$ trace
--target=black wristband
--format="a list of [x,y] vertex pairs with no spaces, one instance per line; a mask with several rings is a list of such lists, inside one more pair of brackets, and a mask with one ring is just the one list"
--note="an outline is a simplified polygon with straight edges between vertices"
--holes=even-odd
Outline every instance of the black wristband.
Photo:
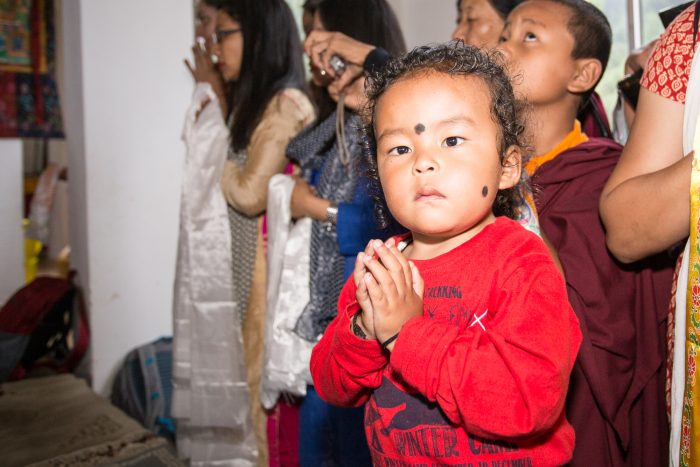
[[380,345],[382,349],[386,349],[388,345],[389,345],[396,340],[399,334],[398,331],[397,333],[386,340],[380,344]]
[[357,319],[360,313],[356,313],[351,319],[352,327],[351,326],[352,331],[355,336],[363,339],[367,339],[367,335],[366,334],[363,330],[357,323]]

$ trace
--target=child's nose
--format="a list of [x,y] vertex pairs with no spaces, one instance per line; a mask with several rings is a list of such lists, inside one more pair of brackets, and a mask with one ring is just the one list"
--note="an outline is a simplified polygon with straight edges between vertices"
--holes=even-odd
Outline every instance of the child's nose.
[[432,157],[430,153],[417,153],[414,165],[414,172],[421,174],[435,171],[439,168],[437,161]]

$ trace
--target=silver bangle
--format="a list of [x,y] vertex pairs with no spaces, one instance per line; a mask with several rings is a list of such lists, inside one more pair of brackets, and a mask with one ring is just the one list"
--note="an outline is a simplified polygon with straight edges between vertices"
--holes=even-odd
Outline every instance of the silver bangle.
[[335,225],[337,224],[338,208],[337,204],[330,202],[330,203],[326,210],[326,222]]

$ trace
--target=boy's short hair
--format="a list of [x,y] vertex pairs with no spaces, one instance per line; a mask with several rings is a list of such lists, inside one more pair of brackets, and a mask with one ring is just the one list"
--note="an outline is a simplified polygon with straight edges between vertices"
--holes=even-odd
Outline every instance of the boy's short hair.
[[[574,47],[572,53],[572,59],[591,58],[599,60],[602,66],[601,78],[605,71],[611,51],[612,43],[612,33],[610,24],[605,14],[590,2],[583,0],[547,0],[567,7],[571,13],[567,27],[574,40]],[[590,90],[591,94],[595,88],[595,84]]]
[[[466,45],[461,41],[454,41],[445,44],[418,47],[404,55],[391,60],[378,71],[372,74],[367,81],[366,88],[368,103],[366,110],[365,141],[365,153],[369,170],[370,194],[375,198],[378,221],[383,228],[391,224],[392,219],[386,208],[377,171],[374,125],[376,104],[387,89],[400,80],[424,74],[437,73],[451,76],[472,77],[479,78],[489,90],[491,116],[498,129],[498,139],[495,143],[502,163],[508,148],[515,145],[523,150],[522,166],[526,162],[524,134],[524,115],[525,105],[515,97],[511,82],[503,66],[503,57],[497,52],[488,52],[473,46]],[[517,219],[522,201],[519,182],[514,187],[498,191],[493,209],[495,215],[502,215]]]

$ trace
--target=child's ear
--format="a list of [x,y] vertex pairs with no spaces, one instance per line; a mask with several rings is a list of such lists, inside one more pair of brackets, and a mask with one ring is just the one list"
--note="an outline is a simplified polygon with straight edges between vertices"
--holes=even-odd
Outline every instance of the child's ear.
[[602,64],[598,59],[592,58],[575,59],[575,72],[570,81],[567,90],[574,94],[584,94],[594,87],[602,74]]
[[521,148],[515,145],[511,145],[506,151],[506,154],[501,163],[502,168],[501,177],[499,183],[499,190],[511,188],[519,182],[522,168],[522,152]]

